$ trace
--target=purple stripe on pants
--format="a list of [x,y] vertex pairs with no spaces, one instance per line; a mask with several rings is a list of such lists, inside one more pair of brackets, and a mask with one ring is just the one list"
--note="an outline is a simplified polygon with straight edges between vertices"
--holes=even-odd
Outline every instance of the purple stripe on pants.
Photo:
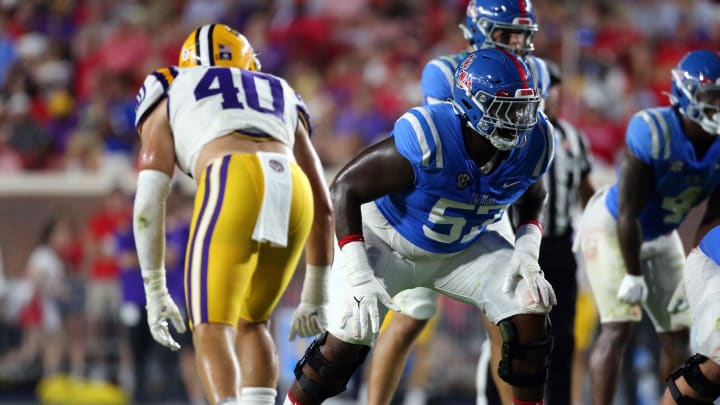
[[201,298],[201,323],[208,322],[208,293],[207,289],[209,252],[211,239],[222,207],[227,179],[227,173],[231,155],[227,155],[223,158],[220,173],[220,178],[217,202],[203,242],[201,269],[201,284],[200,288]]

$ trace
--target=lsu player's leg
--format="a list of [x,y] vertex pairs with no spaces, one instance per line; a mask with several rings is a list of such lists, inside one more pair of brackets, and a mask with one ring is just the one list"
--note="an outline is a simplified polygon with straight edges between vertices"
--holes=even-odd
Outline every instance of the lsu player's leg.
[[240,376],[239,363],[234,353],[235,327],[226,324],[212,323],[204,323],[195,326],[193,332],[193,341],[196,348],[196,364],[200,380],[207,399],[210,404],[216,404],[220,401],[227,398],[239,398]]
[[416,340],[423,330],[431,317],[435,314],[437,305],[437,293],[429,289],[420,287],[399,292],[394,298],[395,303],[402,307],[402,312],[395,314],[388,313],[389,319],[381,333],[374,348],[370,369],[370,374],[368,388],[368,404],[373,405],[388,404],[390,403],[400,381],[408,357],[415,344]]
[[[199,376],[207,398],[211,404],[230,399],[242,402],[246,392],[263,403],[274,404],[278,370],[274,344],[268,335],[266,323],[291,278],[300,256],[312,222],[312,196],[306,179],[295,165],[292,166],[293,180],[287,248],[273,248],[251,239],[262,203],[263,187],[263,170],[256,155],[237,154],[224,157],[210,165],[199,184],[186,262],[186,302],[195,345]],[[249,356],[245,338],[257,345]],[[240,370],[247,372],[242,379],[244,387],[240,389]],[[236,352],[236,347],[244,348]]]

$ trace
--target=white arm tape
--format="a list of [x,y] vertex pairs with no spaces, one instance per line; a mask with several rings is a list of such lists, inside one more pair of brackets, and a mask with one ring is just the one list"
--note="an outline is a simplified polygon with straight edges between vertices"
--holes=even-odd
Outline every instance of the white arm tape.
[[344,266],[347,272],[347,277],[350,284],[354,286],[365,283],[371,280],[374,276],[372,269],[369,264],[364,242],[360,241],[354,241],[346,244],[342,247],[341,251],[345,265]]
[[162,277],[164,281],[165,231],[165,218],[166,200],[170,190],[170,184],[171,178],[163,172],[155,170],[141,170],[138,175],[137,188],[134,204],[133,217],[133,228],[140,267],[143,272],[143,278],[147,281],[157,280]]
[[537,260],[539,256],[539,251],[542,238],[542,231],[537,225],[530,223],[521,226],[516,230],[515,250],[521,253],[532,257]]
[[301,302],[308,303],[316,305],[320,305],[324,304],[326,300],[327,274],[331,266],[320,266],[309,264],[307,264],[306,271],[301,294]]

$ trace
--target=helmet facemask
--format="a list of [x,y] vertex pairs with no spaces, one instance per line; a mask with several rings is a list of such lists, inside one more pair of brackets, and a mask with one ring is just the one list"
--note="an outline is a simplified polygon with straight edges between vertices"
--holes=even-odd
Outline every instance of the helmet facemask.
[[[478,44],[475,40],[473,44],[474,48],[500,47],[521,56],[524,56],[534,51],[533,36],[538,30],[538,26],[528,18],[518,18],[512,23],[494,22],[485,18],[481,18],[474,21],[475,29],[482,33],[484,41]],[[522,34],[524,38],[520,46],[515,46],[510,44],[510,34]],[[492,39],[497,34],[501,37],[496,40]]]
[[673,69],[672,74],[675,90],[671,97],[671,102],[680,104],[680,110],[682,114],[701,126],[704,131],[712,135],[716,135],[720,134],[720,83],[714,82],[702,83],[705,81],[702,77],[698,79],[678,69]]
[[468,126],[489,140],[493,146],[500,150],[507,150],[522,146],[525,142],[528,130],[532,129],[537,124],[537,114],[540,97],[535,89],[525,88],[516,90],[515,95],[510,96],[506,90],[500,90],[497,95],[492,95],[481,90],[473,95],[467,91],[467,97],[481,113],[480,120],[474,120],[468,116]]

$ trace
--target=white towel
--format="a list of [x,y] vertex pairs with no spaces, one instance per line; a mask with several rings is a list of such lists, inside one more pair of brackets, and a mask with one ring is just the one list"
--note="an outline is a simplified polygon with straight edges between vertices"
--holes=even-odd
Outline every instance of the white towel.
[[287,243],[292,194],[292,180],[289,160],[287,156],[283,154],[264,152],[258,152],[257,155],[260,159],[264,180],[264,192],[262,204],[252,236],[253,240],[263,243],[268,242],[277,247],[286,247]]

